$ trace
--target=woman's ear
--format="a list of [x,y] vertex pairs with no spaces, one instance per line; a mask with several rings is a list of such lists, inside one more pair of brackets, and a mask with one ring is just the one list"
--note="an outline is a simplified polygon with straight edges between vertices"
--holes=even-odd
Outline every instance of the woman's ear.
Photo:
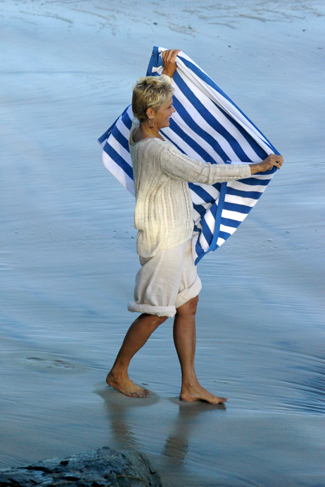
[[148,108],[146,111],[146,116],[147,114],[148,119],[153,118],[154,114],[154,112],[152,108]]

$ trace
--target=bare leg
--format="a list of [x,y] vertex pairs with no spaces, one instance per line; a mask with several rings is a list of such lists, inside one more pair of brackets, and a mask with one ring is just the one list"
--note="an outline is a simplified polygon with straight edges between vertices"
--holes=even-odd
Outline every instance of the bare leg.
[[199,382],[196,375],[194,362],[195,358],[196,335],[195,316],[198,301],[198,297],[192,299],[177,309],[177,313],[174,322],[174,341],[181,367],[182,375],[182,386],[180,395],[180,399],[187,402],[202,400],[214,404],[225,402],[227,398],[217,397],[202,387]]
[[131,325],[125,337],[122,345],[112,368],[107,376],[106,381],[109,385],[127,396],[136,397],[145,397],[151,392],[138,386],[128,378],[128,368],[132,358],[138,350],[140,350],[147,341],[155,329],[167,319],[167,317],[160,317],[153,315],[141,314]]

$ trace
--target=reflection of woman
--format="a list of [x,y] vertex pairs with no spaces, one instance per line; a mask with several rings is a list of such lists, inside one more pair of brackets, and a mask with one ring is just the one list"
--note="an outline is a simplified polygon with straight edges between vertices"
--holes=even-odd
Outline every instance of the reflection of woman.
[[175,60],[179,51],[172,50],[163,52],[162,56],[164,67],[163,76],[142,78],[136,84],[133,92],[132,109],[136,118],[131,129],[129,144],[133,167],[136,197],[135,216],[135,226],[138,230],[137,241],[137,252],[140,258],[141,268],[136,276],[135,301],[128,305],[129,310],[142,313],[129,328],[113,366],[106,379],[108,384],[126,395],[136,397],[145,397],[150,392],[132,383],[128,376],[128,366],[133,356],[146,342],[154,330],[169,317],[174,317],[174,341],[180,363],[182,374],[182,384],[180,398],[185,401],[204,400],[215,404],[227,400],[210,393],[201,386],[197,379],[194,366],[195,346],[195,315],[201,283],[191,254],[191,239],[193,230],[192,213],[192,204],[188,182],[193,182],[209,184],[246,178],[255,173],[267,171],[274,166],[280,168],[283,162],[282,156],[271,155],[261,163],[253,164],[213,165],[194,160],[184,155],[172,144],[161,136],[160,129],[169,126],[169,119],[175,111],[172,104],[173,91],[170,82],[176,68]]

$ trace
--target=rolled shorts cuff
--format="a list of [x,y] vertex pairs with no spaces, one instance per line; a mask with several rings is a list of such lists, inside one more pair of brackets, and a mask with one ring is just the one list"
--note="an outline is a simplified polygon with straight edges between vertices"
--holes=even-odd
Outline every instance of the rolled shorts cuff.
[[129,302],[128,305],[128,309],[130,312],[134,312],[147,314],[154,315],[161,317],[164,316],[169,317],[171,318],[175,316],[176,312],[176,307],[174,306],[156,306],[148,304],[139,304],[135,302]]

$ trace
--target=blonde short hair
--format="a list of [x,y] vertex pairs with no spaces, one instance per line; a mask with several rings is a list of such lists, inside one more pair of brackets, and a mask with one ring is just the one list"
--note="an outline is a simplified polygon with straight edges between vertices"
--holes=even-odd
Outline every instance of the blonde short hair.
[[171,85],[164,77],[156,76],[147,76],[139,79],[133,90],[132,103],[132,109],[134,116],[141,122],[145,122],[148,118],[146,111],[149,107],[156,111],[166,102],[169,97],[173,95],[173,89]]

